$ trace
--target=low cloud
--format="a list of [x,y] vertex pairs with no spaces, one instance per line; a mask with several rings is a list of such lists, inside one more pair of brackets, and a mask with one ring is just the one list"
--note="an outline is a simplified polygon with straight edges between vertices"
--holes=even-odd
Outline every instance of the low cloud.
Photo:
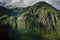
[[25,6],[30,6],[40,1],[44,1],[50,4],[55,7],[55,8],[60,9],[60,0],[22,0],[24,2],[20,2],[21,0],[0,0],[1,1],[7,2],[8,4],[9,6],[9,4],[14,5],[16,6],[16,2],[17,2],[17,6],[22,6],[20,7]]

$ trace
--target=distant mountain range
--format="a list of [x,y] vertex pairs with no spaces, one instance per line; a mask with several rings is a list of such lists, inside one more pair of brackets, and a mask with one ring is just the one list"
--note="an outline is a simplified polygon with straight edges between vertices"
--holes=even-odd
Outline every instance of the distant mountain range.
[[5,2],[0,2],[0,6],[4,6],[8,3]]
[[[1,34],[0,34],[3,39],[5,37],[7,38],[7,37],[10,37],[11,40],[14,37],[14,39],[16,39],[17,40],[16,37],[13,36],[12,34],[13,37],[11,37],[7,35],[11,35],[12,33],[9,34],[9,31],[8,30],[9,30],[9,28],[15,29],[15,30],[23,33],[31,32],[32,31],[32,32],[37,32],[37,33],[39,32],[43,34],[42,36],[45,36],[43,37],[44,40],[56,40],[60,38],[60,35],[59,35],[60,31],[59,30],[60,30],[60,10],[58,10],[49,4],[45,2],[39,2],[33,5],[33,6],[30,6],[26,8],[13,8],[13,9],[8,9],[0,6],[0,30],[2,31],[0,32]],[[20,38],[24,40],[30,40],[31,38],[30,39],[27,39],[28,38],[24,39],[24,37]],[[37,38],[36,40],[41,37],[38,36],[38,38],[36,37]],[[6,32],[8,32],[8,34]],[[4,36],[3,38],[2,36]],[[57,37],[59,37],[57,38]],[[39,40],[41,40],[39,39]],[[11,30],[11,29],[10,29]],[[5,33],[5,34],[4,34]],[[22,34],[21,34],[22,35]],[[23,34],[24,35],[24,34]],[[27,34],[28,35],[28,34]],[[55,38],[56,38],[56,39]],[[34,39],[33,40],[34,40]]]

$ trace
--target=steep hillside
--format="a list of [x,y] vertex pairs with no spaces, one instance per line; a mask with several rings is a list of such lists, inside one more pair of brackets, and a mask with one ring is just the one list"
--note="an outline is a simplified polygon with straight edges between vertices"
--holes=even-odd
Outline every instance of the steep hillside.
[[[27,27],[29,26],[29,27],[37,27],[38,28],[39,27],[40,28],[40,27],[44,27],[47,28],[48,31],[51,28],[56,26],[57,20],[59,19],[60,15],[59,13],[60,13],[60,11],[54,8],[55,8],[50,5],[48,3],[45,3],[45,2],[40,2],[35,4],[36,4],[28,8],[26,11],[22,13],[18,18],[18,20],[21,20],[21,22],[20,23],[24,21],[22,21],[25,18],[25,25]],[[22,19],[22,20],[21,20]],[[41,25],[40,25],[41,24]]]
[[[57,20],[60,20],[60,11],[53,7],[47,3],[43,2],[39,2],[34,5],[30,7],[24,12],[19,16],[18,17],[18,28],[19,30],[22,26],[22,30],[24,30],[25,31],[26,29],[26,32],[30,31],[42,33],[44,38],[46,39],[44,40],[58,40],[58,35],[60,38],[60,34],[59,36],[60,31],[59,30],[60,26],[58,26],[60,23],[60,21]],[[52,35],[53,35],[53,36],[52,37]]]
[[[2,31],[0,32],[1,34],[0,33],[1,37],[4,36],[3,38],[6,36],[7,39],[9,37],[10,39],[16,40],[21,38],[21,40],[59,40],[60,39],[60,11],[50,5],[50,4],[44,2],[39,2],[33,5],[33,6],[30,6],[26,8],[21,10],[19,9],[7,9],[3,7],[0,7],[0,30]],[[16,13],[15,11],[17,11]],[[18,16],[17,14],[19,14]],[[20,35],[20,34],[22,34]],[[16,39],[16,38],[18,38]],[[15,10],[15,11],[14,10]],[[20,12],[21,11],[21,12]],[[5,34],[4,33],[5,33]],[[6,35],[7,35],[7,36]],[[18,36],[19,35],[19,36]]]

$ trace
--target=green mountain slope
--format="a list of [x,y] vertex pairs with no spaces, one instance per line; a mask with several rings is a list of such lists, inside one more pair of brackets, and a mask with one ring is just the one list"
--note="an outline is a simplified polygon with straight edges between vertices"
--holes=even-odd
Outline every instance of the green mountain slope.
[[[39,2],[33,5],[33,6],[28,7],[26,9],[24,9],[24,11],[21,12],[21,13],[18,12],[17,14],[13,15],[14,12],[13,12],[15,10],[11,11],[10,9],[6,9],[6,8],[0,7],[0,30],[2,31],[0,32],[1,34],[0,34],[2,38],[8,38],[9,37],[10,39],[16,40],[21,38],[21,40],[59,40],[60,39],[60,11],[50,5],[50,4],[44,2]],[[18,16],[17,14],[19,14]],[[3,35],[4,37],[2,37]],[[21,35],[20,34],[21,34]],[[7,36],[6,36],[7,35]],[[18,35],[19,35],[19,36]],[[6,36],[6,37],[5,36]]]
[[[35,4],[35,5],[32,6],[27,9],[28,10],[22,13],[21,16],[18,17],[18,20],[20,20],[20,21],[18,21],[19,24],[18,24],[18,29],[20,29],[21,27],[23,27],[23,29],[26,29],[24,31],[26,30],[26,33],[27,31],[39,32],[39,33],[42,33],[44,38],[46,38],[45,40],[58,40],[57,38],[58,38],[58,34],[60,36],[59,33],[60,31],[59,31],[60,26],[58,26],[60,23],[58,20],[60,20],[60,11],[51,6],[51,5],[48,4],[48,3],[45,3],[45,2],[40,2]],[[20,23],[21,23],[21,24]],[[19,27],[20,27],[20,28]],[[52,36],[53,35],[53,36]]]
[[[37,3],[34,5],[26,10],[26,11],[22,13],[20,16],[18,16],[18,20],[23,20],[24,19],[25,20],[25,25],[26,27],[31,27],[32,28],[32,27],[44,27],[45,26],[45,28],[47,28],[48,31],[48,27],[50,29],[50,27],[55,27],[56,26],[57,20],[59,19],[59,16],[60,16],[59,12],[60,13],[59,10],[56,9],[50,5],[44,2],[39,2],[39,3]],[[24,22],[22,21],[19,23]],[[25,18],[25,19],[24,18]],[[40,25],[41,24],[41,25]]]

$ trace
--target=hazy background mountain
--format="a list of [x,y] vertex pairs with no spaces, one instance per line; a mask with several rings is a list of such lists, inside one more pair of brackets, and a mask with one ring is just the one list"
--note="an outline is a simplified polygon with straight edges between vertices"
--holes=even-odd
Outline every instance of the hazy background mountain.
[[4,6],[8,3],[5,2],[0,2],[0,6]]

